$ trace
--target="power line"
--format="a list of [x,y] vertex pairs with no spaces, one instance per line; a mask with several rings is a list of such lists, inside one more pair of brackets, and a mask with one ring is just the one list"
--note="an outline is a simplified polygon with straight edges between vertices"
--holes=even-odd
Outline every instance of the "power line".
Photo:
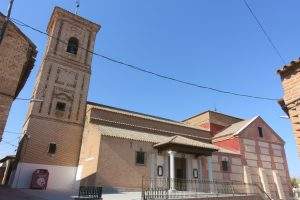
[[6,96],[17,100],[28,101],[39,101],[31,98],[27,98],[15,97],[12,95],[1,92],[0,91],[0,95]]
[[18,134],[16,135],[24,134],[20,132],[8,131],[2,131],[5,133],[14,134]]
[[264,27],[260,21],[251,7],[247,1],[248,0],[243,0],[244,3],[248,9],[254,19],[258,25],[268,41],[282,62],[284,66],[286,63],[285,59],[284,59],[279,50],[274,43],[271,38],[268,34]]
[[9,145],[17,148],[18,146],[11,143],[5,140],[3,140],[1,141]]
[[[164,79],[172,81],[186,85],[195,87],[203,89],[209,90],[220,93],[249,98],[256,99],[274,101],[278,101],[278,99],[276,98],[265,97],[261,96],[257,96],[246,94],[231,91],[227,90],[223,90],[207,86],[202,85],[195,83],[182,80],[169,76],[161,74],[151,71],[139,66],[127,63],[123,61],[115,59],[111,57],[100,54],[94,51],[91,51],[81,46],[77,47],[88,52],[94,55],[102,58],[114,63],[120,64],[120,65],[128,67],[131,69],[138,71],[158,77]],[[26,27],[32,30],[40,33],[47,36],[48,37],[55,39],[60,42],[64,44],[68,45],[67,42],[63,41],[62,40],[51,35],[39,29],[25,23],[17,19],[11,18],[12,21],[21,26]]]

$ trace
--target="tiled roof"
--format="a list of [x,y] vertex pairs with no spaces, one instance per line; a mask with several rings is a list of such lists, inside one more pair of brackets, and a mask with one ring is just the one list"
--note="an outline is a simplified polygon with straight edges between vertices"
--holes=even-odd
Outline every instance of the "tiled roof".
[[230,115],[215,111],[209,110],[202,112],[195,115],[189,117],[189,118],[182,120],[182,122],[188,121],[189,120],[193,118],[195,118],[199,116],[203,115],[207,113],[212,113],[223,116],[238,120],[240,121],[243,120],[243,119]]
[[9,155],[7,156],[3,157],[5,158],[0,159],[0,163],[2,163],[6,161],[7,160],[14,159],[17,157],[14,155]]
[[173,144],[184,145],[196,147],[211,149],[217,150],[220,149],[216,146],[212,144],[208,143],[206,143],[194,140],[180,136],[176,135],[177,136],[174,136],[166,138],[159,143],[154,145],[154,147],[158,147],[167,144]]
[[257,118],[257,116],[251,119],[245,120],[244,120],[240,122],[235,123],[230,126],[224,130],[216,134],[213,138],[214,139],[216,139],[227,136],[233,136],[238,134],[245,128],[253,121]]
[[[197,131],[204,132],[202,133],[207,133],[208,135],[212,134],[210,132],[202,129],[197,128],[193,126],[188,125],[183,122],[179,122],[174,120],[169,119],[155,116],[128,110],[114,107],[109,106],[88,101],[87,104],[98,107],[99,109],[107,111],[122,114],[129,116],[139,117],[144,119],[149,120],[161,122],[168,124],[170,124],[183,127]],[[208,139],[207,137],[206,139]]]
[[141,131],[125,129],[121,128],[100,125],[99,128],[101,135],[113,137],[118,138],[140,141],[154,143],[154,147],[157,147],[166,144],[171,144],[186,145],[195,147],[206,148],[217,150],[220,148],[210,143],[201,142],[196,140],[194,140],[177,135],[171,137],[153,134]]
[[169,137],[166,136],[158,135],[144,132],[135,130],[131,130],[122,128],[113,127],[101,125],[99,127],[101,135],[113,137],[118,138],[134,140],[139,141],[154,143],[158,143],[163,140]]

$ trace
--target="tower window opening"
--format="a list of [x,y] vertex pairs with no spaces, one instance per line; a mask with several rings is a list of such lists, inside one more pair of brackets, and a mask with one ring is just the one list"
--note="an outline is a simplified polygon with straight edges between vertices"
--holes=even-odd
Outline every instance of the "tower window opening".
[[141,165],[145,165],[145,152],[141,151],[137,151],[136,154],[136,164]]
[[262,127],[258,127],[258,129],[259,137],[263,138],[263,132]]
[[51,154],[55,154],[56,152],[56,144],[55,143],[51,143],[49,144],[48,153]]
[[67,52],[71,53],[75,55],[77,54],[79,42],[77,38],[73,37],[71,37],[68,42],[67,51]]
[[56,110],[59,111],[65,111],[66,107],[66,103],[62,102],[57,102],[56,106]]
[[225,160],[223,161],[222,162],[222,170],[226,172],[229,171],[228,163],[229,162]]

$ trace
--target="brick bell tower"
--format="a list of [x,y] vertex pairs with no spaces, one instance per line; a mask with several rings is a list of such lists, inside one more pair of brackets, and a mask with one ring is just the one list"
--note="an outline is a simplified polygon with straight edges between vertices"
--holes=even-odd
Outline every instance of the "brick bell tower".
[[92,54],[88,51],[93,51],[96,35],[100,28],[100,26],[81,17],[56,6],[48,23],[47,33],[54,37],[49,37],[46,48],[43,61],[38,74],[32,98],[44,100],[42,102],[36,101],[30,103],[29,110],[24,124],[23,131],[25,133],[18,151],[18,163],[16,168],[13,173],[12,186],[26,188],[30,187],[32,172],[37,169],[47,169],[49,172],[49,177],[47,189],[72,190],[77,188],[76,176],[83,130],[87,97],[91,70]]

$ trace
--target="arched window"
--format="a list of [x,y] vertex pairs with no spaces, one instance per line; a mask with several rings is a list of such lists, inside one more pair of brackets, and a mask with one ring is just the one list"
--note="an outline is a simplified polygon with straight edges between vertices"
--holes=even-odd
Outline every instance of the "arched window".
[[79,42],[77,38],[73,37],[71,37],[68,42],[67,51],[68,52],[76,55],[77,54]]

